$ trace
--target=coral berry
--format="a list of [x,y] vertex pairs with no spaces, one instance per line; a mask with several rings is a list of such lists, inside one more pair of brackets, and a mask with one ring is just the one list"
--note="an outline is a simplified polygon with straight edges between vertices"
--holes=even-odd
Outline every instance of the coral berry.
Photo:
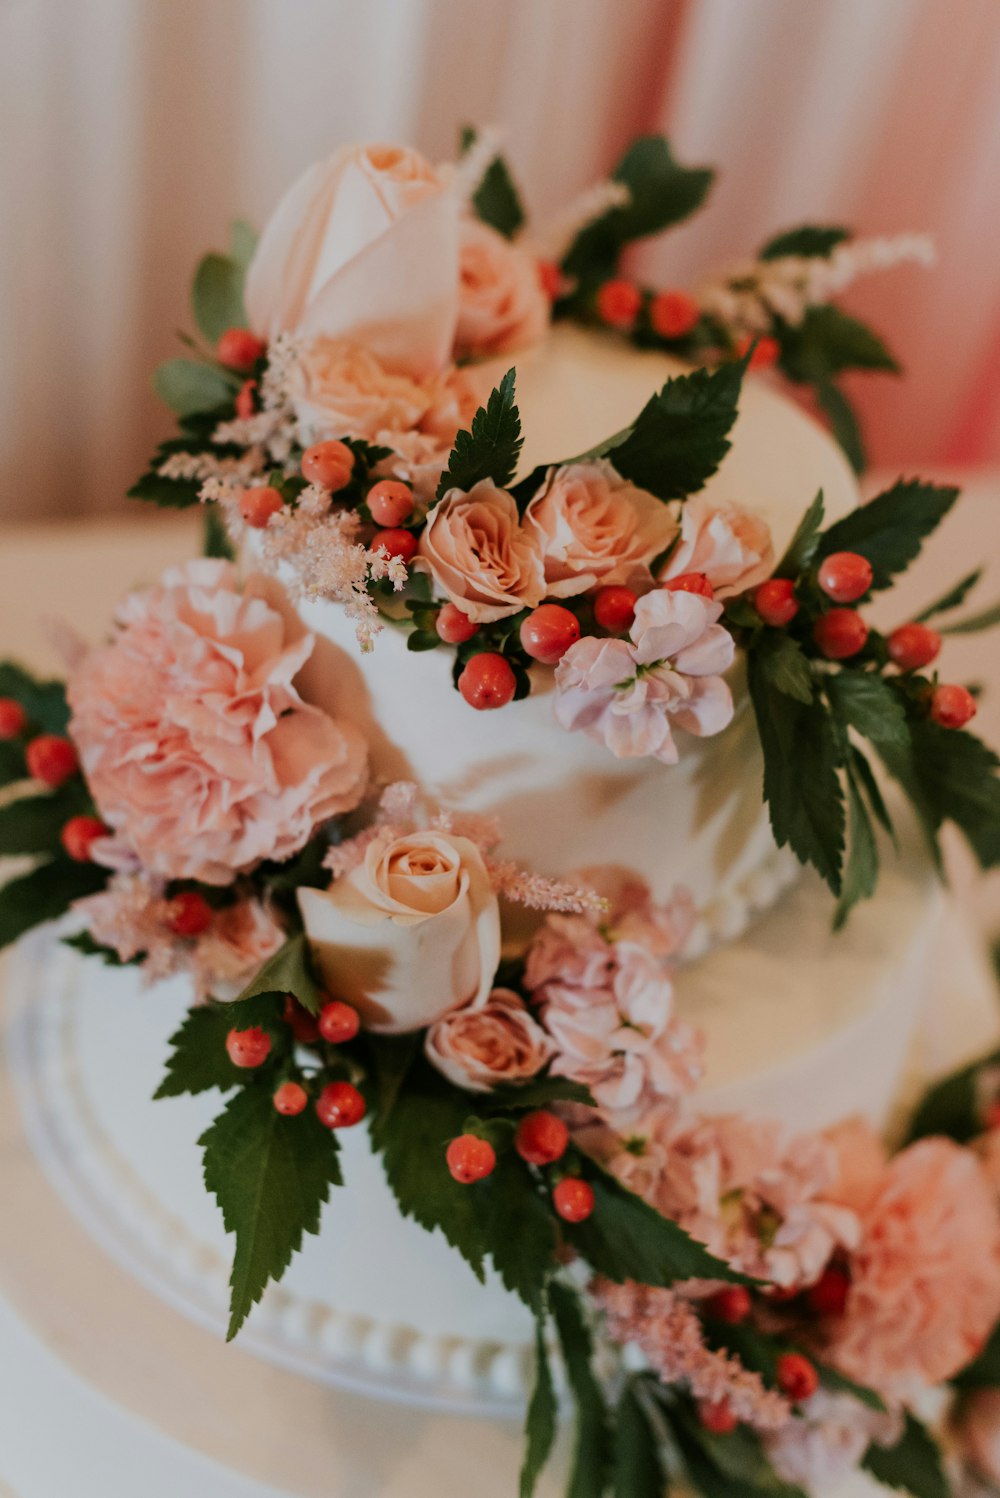
[[799,610],[799,604],[795,594],[795,585],[793,580],[784,578],[771,578],[757,586],[753,594],[753,605],[764,623],[773,627],[783,627],[790,623],[796,616]]
[[844,1269],[833,1264],[826,1268],[818,1281],[810,1287],[806,1294],[807,1303],[811,1311],[818,1316],[837,1316],[844,1313],[850,1289],[850,1277]]
[[351,1127],[356,1125],[365,1117],[366,1105],[361,1092],[352,1084],[345,1081],[335,1081],[324,1086],[316,1105],[316,1113],[322,1124],[331,1129]]
[[670,591],[679,591],[691,593],[713,601],[715,594],[714,589],[706,574],[699,572],[688,572],[663,581],[662,587]]
[[383,551],[388,557],[397,558],[408,564],[417,552],[417,539],[413,532],[400,528],[386,528],[376,532],[371,543],[371,551],[376,552]]
[[580,625],[578,619],[569,609],[557,604],[543,604],[532,611],[521,625],[519,634],[522,647],[531,658],[543,664],[554,665],[580,637]]
[[975,716],[977,709],[975,698],[965,687],[955,684],[939,684],[932,692],[930,702],[930,715],[934,722],[945,728],[952,729],[960,729]]
[[866,623],[856,611],[844,608],[834,608],[818,618],[814,625],[814,637],[821,654],[828,659],[841,660],[853,657],[863,648],[867,640],[869,631]]
[[43,734],[31,740],[26,747],[26,759],[28,771],[31,777],[54,789],[62,785],[77,772],[79,765],[77,753],[72,743],[61,735]]
[[443,605],[437,615],[435,622],[436,631],[441,639],[447,644],[461,644],[470,639],[477,631],[478,625],[465,613],[454,604],[449,602]]
[[226,1049],[232,1063],[242,1069],[251,1069],[259,1067],[268,1059],[272,1046],[271,1036],[260,1027],[256,1026],[241,1030],[236,1028],[230,1030],[226,1039]]
[[248,420],[254,415],[256,407],[255,394],[257,387],[257,381],[249,379],[243,382],[236,397],[235,406],[237,417],[241,420]]
[[537,265],[538,278],[543,291],[548,299],[553,302],[557,300],[562,295],[564,287],[564,277],[558,265],[552,261],[538,260]]
[[342,441],[332,439],[319,442],[306,449],[301,460],[301,472],[310,483],[314,483],[331,492],[337,492],[349,484],[353,475],[354,457],[349,447]]
[[665,339],[676,339],[684,337],[694,329],[700,319],[700,309],[694,297],[682,290],[666,290],[656,295],[651,302],[649,312],[650,322],[655,332]]
[[398,527],[412,514],[414,506],[413,493],[409,486],[402,482],[391,480],[381,480],[371,487],[367,496],[367,504],[373,520],[378,525],[384,527]]
[[617,585],[608,585],[598,590],[593,601],[594,618],[599,626],[611,633],[624,633],[630,628],[634,620],[637,595],[632,589]]
[[555,1211],[562,1219],[572,1224],[583,1222],[593,1213],[595,1202],[594,1191],[589,1183],[576,1177],[566,1177],[557,1184],[552,1194]]
[[98,818],[85,815],[71,817],[63,826],[60,833],[60,840],[64,849],[70,858],[81,863],[90,861],[92,843],[97,839],[106,836],[109,830]]
[[711,1295],[706,1302],[706,1310],[710,1316],[729,1325],[738,1325],[745,1321],[750,1313],[752,1304],[749,1292],[743,1286],[728,1286]]
[[854,602],[867,593],[872,584],[873,570],[868,559],[857,553],[845,551],[830,554],[822,562],[818,570],[817,581],[822,591],[835,602],[841,604]]
[[727,1400],[703,1401],[697,1405],[697,1412],[700,1423],[708,1431],[717,1435],[724,1435],[732,1433],[738,1425],[738,1420]]
[[539,1166],[547,1165],[559,1160],[565,1153],[569,1138],[567,1126],[557,1115],[545,1110],[539,1110],[527,1114],[521,1120],[516,1131],[515,1146],[518,1153],[527,1163]]
[[473,655],[458,678],[458,689],[467,703],[478,710],[488,710],[503,707],[513,699],[517,685],[514,670],[501,654],[486,652]]
[[887,646],[890,659],[902,671],[919,670],[932,663],[940,652],[942,641],[939,633],[923,623],[909,623],[896,628],[888,637]]
[[634,324],[642,305],[642,294],[637,286],[625,280],[614,279],[604,282],[598,289],[596,299],[596,309],[600,320],[609,326],[624,331],[630,330]]
[[750,358],[749,368],[755,370],[763,370],[773,367],[780,355],[780,345],[776,339],[768,336],[762,336],[754,340],[750,335],[745,335],[737,341],[736,353],[739,358],[744,358],[755,341],[756,345]]
[[267,343],[246,329],[240,328],[229,328],[221,335],[216,345],[216,356],[220,363],[237,370],[247,370],[252,368],[257,361],[266,351]]
[[0,740],[7,740],[19,736],[25,729],[27,722],[27,715],[21,704],[14,699],[7,697],[0,697]]
[[166,915],[167,924],[174,935],[183,938],[192,938],[202,935],[209,927],[213,918],[212,908],[204,897],[198,891],[181,891],[169,900]]
[[316,1043],[320,1037],[319,1027],[316,1018],[297,1001],[293,995],[287,994],[285,1000],[283,1019],[288,1025],[296,1042],[305,1045]]
[[776,1373],[778,1385],[784,1394],[795,1403],[807,1400],[815,1394],[819,1386],[819,1377],[815,1367],[807,1358],[797,1353],[785,1353],[780,1356],[777,1362]]
[[323,1005],[318,1016],[318,1028],[320,1036],[330,1044],[340,1044],[352,1040],[357,1034],[360,1027],[360,1017],[357,1010],[345,1002],[337,1000],[330,1000]]
[[464,1134],[451,1141],[446,1150],[446,1161],[450,1174],[460,1184],[472,1184],[490,1175],[496,1166],[496,1152],[489,1141],[472,1134]]
[[245,488],[241,491],[238,501],[239,510],[245,522],[253,528],[265,528],[273,515],[277,514],[283,507],[284,503],[281,493],[272,485]]
[[274,1107],[278,1113],[284,1116],[297,1116],[304,1111],[308,1103],[308,1094],[302,1085],[293,1081],[287,1081],[279,1086],[273,1096]]

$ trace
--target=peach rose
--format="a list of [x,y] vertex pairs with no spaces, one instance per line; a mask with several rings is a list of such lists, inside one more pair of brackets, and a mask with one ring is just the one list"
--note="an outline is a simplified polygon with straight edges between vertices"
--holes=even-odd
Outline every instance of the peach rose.
[[428,1031],[425,1049],[429,1060],[454,1085],[475,1092],[484,1092],[501,1083],[521,1082],[538,1074],[552,1054],[552,1043],[517,994],[506,988],[493,989],[483,1006],[458,1010],[444,1016]]
[[543,291],[535,259],[493,228],[474,218],[465,218],[460,225],[459,256],[459,306],[455,342],[455,357],[463,359],[480,358],[526,347],[543,339],[549,325],[550,302]]
[[543,557],[548,596],[567,597],[607,585],[623,583],[663,551],[678,529],[672,510],[657,498],[624,482],[608,462],[594,461],[570,464],[552,470],[524,513],[524,528],[536,540]]
[[421,537],[418,553],[438,588],[476,623],[492,622],[540,603],[546,590],[541,555],[535,541],[521,526],[514,497],[484,479],[467,492],[452,488],[429,513],[427,525]]
[[266,227],[246,275],[245,300],[251,327],[270,340],[284,332],[297,338],[326,337],[359,342],[398,369],[417,375],[428,375],[449,361],[458,311],[458,198],[453,182],[414,151],[391,145],[352,146],[309,168],[287,192]]
[[955,1421],[955,1433],[965,1460],[980,1477],[993,1484],[1000,1485],[1000,1389],[983,1387],[972,1392],[962,1399]]
[[659,576],[662,581],[690,572],[704,572],[718,595],[723,597],[742,591],[767,577],[773,565],[774,555],[770,527],[759,517],[737,503],[720,504],[711,502],[703,495],[695,495],[681,506],[680,536]]
[[437,830],[373,840],[362,863],[325,890],[299,889],[299,906],[318,968],[329,991],[357,1007],[367,1028],[383,1033],[403,1033],[426,1027],[454,1008],[485,1004],[500,957],[500,928],[497,900],[479,849],[469,840]]
[[303,701],[292,682],[314,648],[311,634],[289,642],[283,617],[251,588],[239,592],[234,568],[228,563],[203,559],[167,571],[156,588],[129,596],[119,608],[113,642],[89,652],[69,680],[70,730],[101,817],[149,871],[168,879],[190,878],[221,885],[265,859],[285,860],[300,850],[320,823],[359,804],[367,779],[367,746],[358,728]]

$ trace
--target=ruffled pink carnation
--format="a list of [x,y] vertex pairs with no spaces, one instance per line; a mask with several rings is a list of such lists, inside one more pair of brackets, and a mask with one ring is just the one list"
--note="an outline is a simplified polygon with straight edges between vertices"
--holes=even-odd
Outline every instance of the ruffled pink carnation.
[[511,990],[497,988],[492,991],[483,1006],[466,1008],[447,1014],[428,1030],[425,1047],[428,1060],[455,1085],[474,1092],[488,1091],[499,1084],[522,1082],[538,1074],[549,1060],[553,1049],[551,1040],[527,1009],[522,999]]
[[680,536],[659,576],[667,580],[693,571],[705,574],[717,594],[724,597],[749,588],[769,575],[774,558],[770,527],[759,517],[737,503],[715,503],[703,495],[696,495],[681,506]]
[[830,1322],[825,1349],[826,1357],[850,1377],[886,1393],[904,1396],[914,1388],[943,1382],[976,1356],[1000,1315],[1000,1210],[974,1154],[949,1141],[935,1138],[913,1144],[889,1162],[880,1187],[862,1213],[862,1240],[850,1260],[851,1286],[844,1314]]
[[491,227],[475,218],[465,218],[460,225],[458,305],[458,319],[455,338],[455,356],[461,359],[475,359],[527,347],[543,339],[549,326],[550,303],[542,287],[535,257]]
[[562,728],[582,731],[606,745],[619,758],[653,756],[666,763],[676,763],[679,756],[672,730],[677,727],[701,737],[715,734],[726,728],[733,715],[732,693],[721,674],[733,663],[734,639],[719,622],[723,605],[695,594],[657,589],[638,600],[630,641],[586,636],[568,649],[555,669],[555,715]]
[[283,617],[262,598],[237,589],[235,569],[225,562],[201,560],[168,571],[155,589],[130,595],[117,611],[117,632],[109,645],[92,650],[69,681],[70,729],[101,818],[133,849],[146,869],[165,878],[188,878],[223,885],[266,858],[284,860],[297,853],[320,823],[359,804],[367,778],[367,746],[352,723],[334,719],[301,699],[292,682],[313,649],[311,635],[289,641]]

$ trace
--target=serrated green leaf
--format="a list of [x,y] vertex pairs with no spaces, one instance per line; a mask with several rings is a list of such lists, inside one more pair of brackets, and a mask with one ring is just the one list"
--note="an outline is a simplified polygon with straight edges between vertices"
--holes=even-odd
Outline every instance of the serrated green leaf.
[[844,453],[855,474],[862,474],[867,466],[867,455],[862,431],[852,404],[842,390],[829,379],[821,379],[813,383],[818,404],[830,424],[832,434]]
[[213,366],[179,357],[161,364],[154,374],[153,385],[157,394],[178,417],[200,414],[231,403],[240,384],[237,377],[228,375]]
[[842,890],[835,910],[834,929],[841,929],[855,904],[872,896],[877,885],[879,868],[879,856],[871,821],[853,774],[848,768],[847,777],[848,835],[848,850],[844,869]]
[[804,704],[810,704],[815,696],[813,668],[798,642],[785,632],[774,630],[763,634],[754,646],[761,670],[771,686],[780,692]]
[[245,220],[237,219],[231,224],[230,235],[230,256],[245,273],[255,253],[258,241],[258,234],[254,227]]
[[881,676],[875,673],[843,669],[826,677],[825,685],[832,709],[841,721],[874,743],[907,746],[910,741],[910,733],[902,701]]
[[369,1034],[367,1038],[372,1062],[372,1071],[376,1088],[376,1106],[370,1125],[374,1145],[379,1148],[378,1136],[394,1107],[418,1052],[418,1037],[415,1033],[399,1036],[377,1036]]
[[957,622],[940,626],[940,633],[945,636],[954,635],[961,635],[980,632],[994,628],[1000,625],[1000,603],[986,610]]
[[895,831],[880,789],[867,759],[854,744],[848,746],[848,762],[856,778],[859,788],[863,791],[869,807],[878,822],[895,843]]
[[85,811],[91,802],[83,783],[75,779],[54,793],[25,796],[0,804],[0,856],[48,854],[55,855],[61,851],[60,832],[70,818]]
[[927,1091],[912,1118],[908,1134],[908,1142],[925,1137],[943,1135],[963,1145],[984,1131],[977,1082],[981,1070],[1000,1066],[1000,1049],[954,1071],[939,1081]]
[[[477,217],[507,238],[513,238],[524,224],[525,215],[518,191],[506,161],[498,154],[490,163],[472,197],[472,206]],[[472,127],[465,127],[461,134],[461,150],[463,154],[473,146],[478,135]]]
[[614,1414],[612,1492],[615,1498],[663,1498],[667,1488],[667,1477],[661,1451],[659,1437],[637,1392],[637,1381],[631,1378],[624,1385]]
[[558,1408],[545,1339],[545,1320],[543,1316],[536,1321],[535,1344],[535,1381],[526,1419],[524,1456],[520,1474],[519,1490],[520,1498],[533,1498],[538,1479],[549,1458],[557,1430]]
[[244,328],[248,325],[243,303],[244,270],[234,260],[226,256],[211,253],[203,257],[197,268],[192,289],[192,308],[198,329],[213,347],[225,331],[235,328]]
[[491,1259],[504,1284],[538,1315],[543,1310],[546,1284],[555,1259],[557,1239],[555,1218],[550,1204],[542,1195],[534,1177],[514,1150],[509,1149],[499,1155],[495,1169],[483,1183],[477,1198],[483,1215],[483,1227]]
[[69,713],[64,682],[40,679],[13,660],[0,661],[0,696],[15,698],[23,707],[29,719],[29,733],[42,732],[64,734],[69,723]]
[[951,1490],[943,1469],[940,1449],[924,1425],[908,1412],[905,1418],[904,1432],[899,1442],[891,1449],[871,1444],[861,1464],[881,1484],[911,1494],[915,1498],[950,1498]]
[[271,1059],[278,1059],[280,1052],[287,1049],[287,1033],[282,1023],[282,1002],[273,994],[264,994],[242,1002],[226,1003],[211,1001],[190,1010],[170,1041],[171,1049],[164,1078],[154,1095],[155,1099],[198,1093],[213,1089],[228,1091],[247,1082],[246,1073],[230,1061],[225,1044],[229,1031],[257,1026],[268,1031],[276,1043]]
[[818,547],[825,511],[823,491],[820,490],[805,513],[775,571],[775,576],[794,579],[810,564]]
[[128,497],[144,500],[165,508],[187,508],[200,503],[200,484],[196,481],[165,478],[151,469],[127,490]]
[[960,605],[980,580],[983,574],[983,568],[977,568],[963,578],[943,595],[914,616],[914,622],[925,622],[941,613],[948,612]]
[[491,394],[485,408],[480,407],[473,418],[470,430],[457,433],[447,468],[441,478],[435,498],[440,499],[450,489],[456,487],[467,492],[479,481],[490,479],[497,487],[504,488],[513,479],[523,441],[520,418],[515,401],[515,370],[511,367]]
[[748,1494],[766,1494],[773,1498],[807,1498],[802,1489],[785,1483],[778,1477],[765,1453],[760,1437],[747,1426],[741,1426],[727,1435],[718,1435],[704,1428],[688,1401],[675,1400],[666,1411],[690,1481],[703,1498],[748,1498]]
[[937,486],[917,480],[900,480],[890,488],[830,526],[822,537],[818,555],[824,557],[839,551],[853,551],[865,556],[873,568],[873,589],[885,588],[916,559],[925,539],[931,534],[951,508],[958,496],[958,488]]
[[557,1102],[573,1102],[588,1106],[594,1106],[594,1099],[589,1089],[583,1084],[564,1077],[552,1076],[543,1076],[521,1085],[504,1085],[496,1087],[483,1100],[483,1107],[488,1111],[502,1111],[519,1112],[548,1107]]
[[766,261],[790,256],[808,258],[828,258],[833,249],[852,237],[851,231],[843,227],[804,225],[797,228],[779,233],[767,242],[759,253],[759,258]]
[[997,776],[1000,761],[994,751],[966,730],[948,730],[927,719],[911,720],[912,752],[909,761],[910,777],[918,788],[918,802],[929,814],[935,827],[950,819],[959,827],[983,868],[991,868],[1000,862],[1000,780]]
[[42,864],[25,875],[9,880],[0,887],[0,950],[34,927],[62,916],[74,901],[95,893],[106,885],[109,872],[89,863],[83,864],[61,857]]
[[848,370],[870,370],[899,373],[899,365],[877,334],[865,324],[847,314],[833,304],[827,303],[808,308],[801,323],[794,328],[784,327],[781,334],[782,361],[794,378],[818,383],[831,382],[834,377]]
[[603,1498],[611,1458],[608,1408],[592,1367],[592,1341],[578,1295],[560,1282],[553,1282],[550,1291],[550,1300],[566,1371],[576,1410],[576,1442],[566,1498]]
[[329,1198],[329,1186],[342,1184],[335,1134],[320,1123],[311,1107],[296,1117],[281,1116],[274,1107],[271,1087],[263,1080],[243,1087],[230,1099],[225,1109],[198,1141],[204,1152],[204,1183],[220,1205],[226,1230],[236,1235],[236,1248],[231,1279],[231,1311],[227,1340],[233,1339],[269,1282],[279,1280],[302,1243],[304,1233],[318,1233],[322,1207]]
[[237,997],[240,1002],[261,994],[292,994],[302,1006],[314,1014],[318,1013],[324,1001],[323,991],[313,976],[307,940],[303,933],[297,933],[289,938],[275,954],[267,960]]

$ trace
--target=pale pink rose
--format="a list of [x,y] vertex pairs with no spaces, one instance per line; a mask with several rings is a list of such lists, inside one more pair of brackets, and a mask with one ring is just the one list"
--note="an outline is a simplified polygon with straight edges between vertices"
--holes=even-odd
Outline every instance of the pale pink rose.
[[409,483],[423,504],[430,504],[437,490],[442,470],[446,467],[458,429],[469,429],[479,402],[464,371],[451,369],[424,386],[430,402],[416,429],[406,431],[385,427],[374,432],[374,443],[392,448],[394,453],[378,467],[378,476],[395,478]]
[[739,504],[713,502],[703,495],[696,495],[682,504],[679,538],[658,577],[668,579],[690,572],[704,573],[719,596],[724,597],[745,590],[768,576],[772,568],[774,556],[770,527],[759,517]]
[[407,375],[389,370],[373,353],[355,343],[319,337],[306,344],[291,368],[291,391],[300,440],[305,447],[319,440],[351,436],[374,441],[379,432],[416,430],[432,404],[429,386]]
[[493,622],[540,603],[545,590],[542,560],[535,541],[522,529],[514,498],[488,480],[482,480],[468,492],[452,488],[429,513],[427,525],[420,539],[418,556],[429,571],[437,588],[477,623]]
[[283,617],[260,596],[238,590],[235,569],[227,563],[202,559],[167,571],[157,588],[128,596],[117,612],[117,630],[110,644],[91,651],[70,679],[71,733],[101,817],[154,874],[224,885],[264,859],[286,860],[302,848],[319,824],[358,805],[367,780],[367,747],[359,729],[303,701],[292,683],[314,646],[308,633],[289,643]]
[[463,218],[460,227],[459,254],[459,307],[455,341],[455,357],[462,359],[474,359],[525,348],[540,341],[548,330],[551,303],[543,291],[535,257],[477,218]]
[[234,998],[256,972],[285,942],[287,933],[270,909],[258,899],[252,897],[240,900],[216,912],[208,929],[195,943],[191,955],[191,963],[197,993],[211,993],[221,999]]
[[835,1150],[837,1165],[836,1177],[827,1194],[831,1200],[838,1202],[859,1213],[865,1210],[882,1184],[888,1160],[888,1153],[882,1139],[867,1121],[855,1116],[825,1131],[825,1137]]
[[555,718],[564,729],[581,730],[606,745],[619,758],[653,756],[668,764],[676,763],[679,756],[673,733],[674,726],[702,737],[718,733],[730,723],[733,712],[731,691],[719,672],[727,670],[734,656],[734,639],[718,621],[722,605],[694,594],[657,589],[638,600],[631,642],[586,636],[568,649],[555,669]]
[[655,497],[624,482],[609,463],[597,460],[571,464],[550,470],[543,485],[530,502],[524,514],[523,526],[536,540],[543,557],[548,596],[567,597],[608,585],[626,583],[664,549],[678,528],[670,508]]
[[848,1479],[858,1468],[869,1446],[874,1442],[887,1446],[895,1445],[903,1431],[901,1417],[895,1413],[875,1410],[848,1395],[821,1389],[806,1402],[797,1406],[795,1419],[790,1420],[778,1431],[765,1437],[765,1448],[778,1476],[785,1482],[802,1488],[811,1495],[826,1494]]
[[1000,1388],[982,1388],[963,1396],[953,1425],[953,1430],[964,1459],[978,1476],[995,1485],[1000,1486]]
[[394,145],[352,146],[309,168],[284,196],[267,225],[246,275],[245,301],[252,328],[271,340],[283,332],[299,338],[345,339],[364,346],[397,369],[425,377],[449,361],[458,311],[458,196],[451,178],[433,169],[420,154]]
[[428,1030],[425,1046],[428,1059],[453,1085],[475,1092],[485,1092],[500,1084],[522,1082],[538,1074],[552,1055],[552,1042],[528,1011],[521,998],[511,990],[499,988],[492,990],[483,1006],[463,1009],[447,1014]]
[[904,1397],[916,1388],[945,1381],[976,1356],[1000,1315],[1000,1216],[995,1197],[974,1155],[948,1140],[935,1138],[917,1142],[889,1161],[881,1186],[863,1212],[861,1244],[849,1260],[851,1283],[845,1313],[829,1324],[824,1356],[849,1376],[884,1393]]

